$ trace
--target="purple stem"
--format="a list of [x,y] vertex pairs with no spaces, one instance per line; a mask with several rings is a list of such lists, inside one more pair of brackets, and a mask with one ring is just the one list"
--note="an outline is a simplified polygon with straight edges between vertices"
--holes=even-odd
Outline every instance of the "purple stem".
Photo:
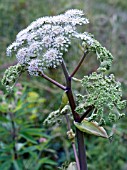
[[53,84],[62,89],[62,90],[66,90],[66,87],[54,80],[49,77],[43,73],[40,72],[39,75],[49,81]]
[[89,111],[92,111],[94,107],[92,106],[91,106],[86,110],[85,114],[84,112],[83,114],[80,118],[79,123],[81,123],[84,118],[91,112]]
[[84,53],[84,54],[79,62],[77,66],[74,70],[70,76],[71,77],[73,77],[80,67],[85,58],[89,52],[88,51],[87,49]]
[[[75,121],[78,122],[80,121],[80,117],[78,113],[75,110],[76,106],[73,95],[71,87],[71,77],[69,75],[68,71],[64,62],[64,61],[63,59],[62,65],[61,65],[66,79],[66,83],[67,87],[66,93],[68,97],[69,102],[73,116]],[[76,129],[76,134],[78,147],[79,159],[80,166],[80,170],[87,170],[86,152],[85,148],[84,139],[84,133],[82,132],[77,128]],[[76,70],[78,70],[77,68]]]

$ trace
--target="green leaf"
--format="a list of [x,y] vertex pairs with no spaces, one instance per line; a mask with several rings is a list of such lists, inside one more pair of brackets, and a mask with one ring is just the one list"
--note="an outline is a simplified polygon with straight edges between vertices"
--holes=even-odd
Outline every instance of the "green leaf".
[[90,122],[86,119],[84,119],[81,123],[75,122],[74,123],[74,124],[80,131],[85,132],[89,134],[95,135],[101,137],[105,138],[109,138],[108,134],[107,133],[103,127],[99,126],[97,122],[93,121],[95,122]]
[[0,106],[0,112],[4,113],[8,112],[8,104],[6,103],[1,103]]
[[57,165],[57,163],[49,158],[47,157],[40,159],[37,165],[35,170],[39,170],[42,165],[44,164],[53,165],[51,166],[56,165]]
[[48,157],[44,157],[46,158],[43,158],[39,160],[39,164],[42,164],[40,165],[44,164],[57,165],[57,163],[49,158]]
[[11,166],[11,162],[12,161],[8,160],[6,161],[0,165],[0,170],[9,170]]
[[15,170],[22,170],[22,168],[20,162],[19,162],[15,160],[14,159],[13,163]]
[[6,159],[6,161],[10,159],[10,156],[6,156],[2,155],[4,156],[1,155],[0,157],[0,161],[5,161]]
[[32,137],[28,134],[24,132],[22,132],[21,134],[20,132],[20,136],[21,136],[27,140],[35,144],[37,144],[37,141]]
[[[13,111],[14,112],[21,112],[22,113],[29,105],[29,103],[27,102],[23,103],[19,103]],[[25,113],[24,112],[24,114],[25,114]]]
[[36,149],[37,151],[37,145],[31,145],[33,146],[28,146],[23,149],[24,150],[19,151],[20,155],[23,155],[24,153],[28,153],[32,155],[33,154]]
[[6,123],[10,121],[5,117],[1,116],[0,117],[0,122],[6,122]]
[[23,133],[28,133],[26,134],[33,136],[31,135],[38,136],[42,136],[42,129],[40,128],[23,128],[23,130],[22,128],[20,132]]

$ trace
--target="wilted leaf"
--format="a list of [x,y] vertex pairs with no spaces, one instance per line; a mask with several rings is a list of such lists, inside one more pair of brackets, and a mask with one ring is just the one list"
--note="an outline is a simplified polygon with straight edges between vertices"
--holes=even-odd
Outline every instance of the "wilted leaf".
[[67,170],[77,170],[77,166],[75,162],[71,162],[68,167]]
[[23,145],[24,147],[25,143],[17,143],[16,146],[17,151],[18,151],[23,148]]
[[85,132],[89,134],[95,135],[98,136],[105,138],[109,138],[108,134],[107,133],[103,127],[99,126],[97,122],[93,121],[95,122],[90,122],[86,119],[84,119],[81,123],[75,122],[74,123],[74,124],[80,131]]

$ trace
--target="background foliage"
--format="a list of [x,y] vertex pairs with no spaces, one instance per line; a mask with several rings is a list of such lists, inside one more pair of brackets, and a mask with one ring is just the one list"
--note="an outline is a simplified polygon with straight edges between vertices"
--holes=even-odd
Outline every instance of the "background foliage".
[[[26,74],[18,81],[22,83],[23,89],[15,90],[14,96],[7,96],[6,100],[4,97],[5,89],[0,85],[1,90],[0,105],[0,169],[5,170],[10,168],[16,170],[25,168],[28,169],[32,169],[34,165],[38,165],[37,169],[57,169],[56,166],[60,166],[65,160],[69,161],[73,161],[74,159],[70,144],[66,139],[66,129],[64,125],[61,127],[53,127],[49,129],[45,129],[43,126],[43,121],[52,110],[56,110],[60,103],[62,92],[58,89],[41,78],[32,78]],[[127,43],[127,0],[90,0],[75,0],[71,1],[59,0],[13,0],[0,0],[0,80],[2,77],[3,73],[7,67],[15,62],[15,57],[11,58],[7,58],[5,52],[8,45],[15,40],[15,36],[20,30],[24,28],[37,18],[47,15],[56,15],[70,8],[76,8],[84,10],[90,21],[88,26],[83,28],[83,31],[88,31],[95,35],[95,38],[100,41],[103,45],[107,47],[115,57],[112,68],[110,72],[115,74],[118,80],[122,82],[123,92],[123,98],[127,100],[127,61],[126,59],[127,55],[126,51]],[[127,118],[123,118],[116,126],[114,125],[113,129],[115,133],[111,143],[107,140],[87,135],[85,137],[86,144],[89,170],[103,169],[110,170],[126,170],[127,162],[126,153],[127,155]],[[89,55],[86,59],[82,67],[76,77],[81,78],[85,75],[90,73],[96,69],[98,64],[94,55]],[[70,72],[81,56],[82,54],[79,48],[75,48],[76,43],[69,52],[69,54],[66,59]],[[15,162],[13,150],[14,144],[12,123],[14,120],[17,132],[16,137],[16,143],[22,147],[17,152],[19,158]],[[61,71],[52,69],[47,72],[52,78],[57,79],[62,83]],[[11,110],[13,117],[13,121],[10,115],[10,106],[13,102],[15,109]],[[45,138],[47,142],[38,143],[39,138]],[[81,88],[77,85],[74,89],[81,92]],[[35,95],[33,101],[28,101],[33,97],[29,95]],[[21,95],[17,94],[17,90],[21,92]],[[21,133],[28,131],[25,135]],[[18,103],[14,102],[18,99]]]

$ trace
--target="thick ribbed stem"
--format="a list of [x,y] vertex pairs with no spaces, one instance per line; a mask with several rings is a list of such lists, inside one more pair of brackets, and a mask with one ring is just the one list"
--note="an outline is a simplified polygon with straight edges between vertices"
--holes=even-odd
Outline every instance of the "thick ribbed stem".
[[76,128],[77,139],[78,147],[79,156],[80,170],[87,170],[87,163],[86,154],[86,150],[84,142],[84,133],[80,131],[80,130]]
[[[66,93],[68,97],[69,102],[73,116],[75,121],[78,122],[80,121],[80,117],[78,113],[75,111],[76,107],[76,106],[73,95],[71,85],[71,77],[68,72],[68,71],[64,62],[64,59],[62,63],[62,67],[66,80],[66,84],[67,88]],[[79,162],[80,164],[80,170],[87,170],[86,152],[85,147],[84,140],[84,136],[83,132],[82,132],[78,129],[76,127],[76,135],[78,147]],[[78,70],[77,68],[76,70]]]

